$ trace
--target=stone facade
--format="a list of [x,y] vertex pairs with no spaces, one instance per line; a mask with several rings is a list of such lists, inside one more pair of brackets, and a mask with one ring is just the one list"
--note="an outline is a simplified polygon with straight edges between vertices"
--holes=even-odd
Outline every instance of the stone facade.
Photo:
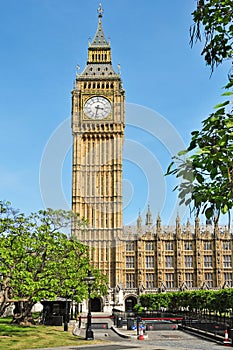
[[121,252],[123,264],[123,285],[127,288],[140,288],[140,285],[145,290],[165,291],[208,288],[215,288],[228,287],[232,286],[232,233],[229,233],[226,227],[214,227],[210,225],[201,226],[198,219],[195,220],[195,225],[191,226],[189,222],[185,226],[181,226],[178,216],[175,227],[170,227],[162,226],[159,216],[154,227],[146,226],[138,226],[135,234],[132,232],[132,228],[125,227],[125,241],[122,247]]
[[188,222],[186,226],[181,226],[178,216],[174,227],[163,226],[159,217],[154,226],[149,206],[144,226],[140,214],[135,227],[123,227],[122,218],[122,154],[124,137],[125,117],[125,93],[122,87],[120,72],[116,73],[112,65],[110,44],[105,38],[102,25],[102,10],[100,6],[97,31],[93,40],[88,47],[88,57],[86,67],[82,73],[77,72],[72,97],[73,164],[72,205],[72,210],[88,220],[88,224],[85,230],[80,230],[73,225],[73,234],[84,243],[90,247],[90,254],[93,264],[98,268],[108,277],[109,285],[109,294],[101,300],[101,310],[110,311],[113,307],[124,310],[132,308],[141,293],[145,293],[203,288],[219,288],[232,286],[232,234],[223,227],[202,226],[196,218],[194,227]]

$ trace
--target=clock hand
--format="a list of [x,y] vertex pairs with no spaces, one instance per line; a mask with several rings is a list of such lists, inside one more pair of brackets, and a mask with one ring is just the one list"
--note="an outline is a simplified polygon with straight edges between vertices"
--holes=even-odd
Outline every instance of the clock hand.
[[97,116],[99,110],[103,110],[105,108],[101,108],[98,104],[96,107],[95,105],[96,110],[96,114],[95,115]]

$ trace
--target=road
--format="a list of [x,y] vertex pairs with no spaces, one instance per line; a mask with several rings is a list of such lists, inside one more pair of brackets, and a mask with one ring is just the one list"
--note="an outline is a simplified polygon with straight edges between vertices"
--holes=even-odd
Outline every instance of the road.
[[211,350],[209,349],[218,350],[223,350],[223,345],[201,339],[191,335],[178,330],[164,331],[154,331],[148,332],[148,338],[144,340],[138,340],[135,338],[125,339],[120,337],[110,330],[109,329],[104,331],[99,330],[95,330],[95,339],[100,339],[106,341],[106,344],[96,345],[91,345],[91,341],[87,342],[87,346],[79,346],[52,348],[45,350],[87,350],[90,344],[90,350],[128,350],[132,349],[155,350]]

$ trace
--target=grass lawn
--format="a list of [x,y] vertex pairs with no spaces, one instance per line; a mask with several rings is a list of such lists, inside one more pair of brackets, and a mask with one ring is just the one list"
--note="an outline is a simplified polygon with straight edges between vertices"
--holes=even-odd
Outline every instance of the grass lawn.
[[61,346],[68,346],[89,345],[101,342],[96,340],[88,342],[76,336],[72,336],[72,326],[67,333],[63,331],[63,327],[47,326],[35,326],[25,327],[21,326],[11,325],[11,319],[7,318],[2,318],[0,321],[0,350],[23,350],[37,348],[41,348]]

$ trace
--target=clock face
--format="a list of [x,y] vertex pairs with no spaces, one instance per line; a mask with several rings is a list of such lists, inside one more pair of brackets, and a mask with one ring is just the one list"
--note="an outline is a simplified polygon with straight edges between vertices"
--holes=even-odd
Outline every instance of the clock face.
[[101,96],[96,96],[87,100],[87,101],[84,106],[84,112],[89,118],[99,120],[99,119],[103,119],[109,115],[111,111],[111,104],[108,99],[105,98]]

